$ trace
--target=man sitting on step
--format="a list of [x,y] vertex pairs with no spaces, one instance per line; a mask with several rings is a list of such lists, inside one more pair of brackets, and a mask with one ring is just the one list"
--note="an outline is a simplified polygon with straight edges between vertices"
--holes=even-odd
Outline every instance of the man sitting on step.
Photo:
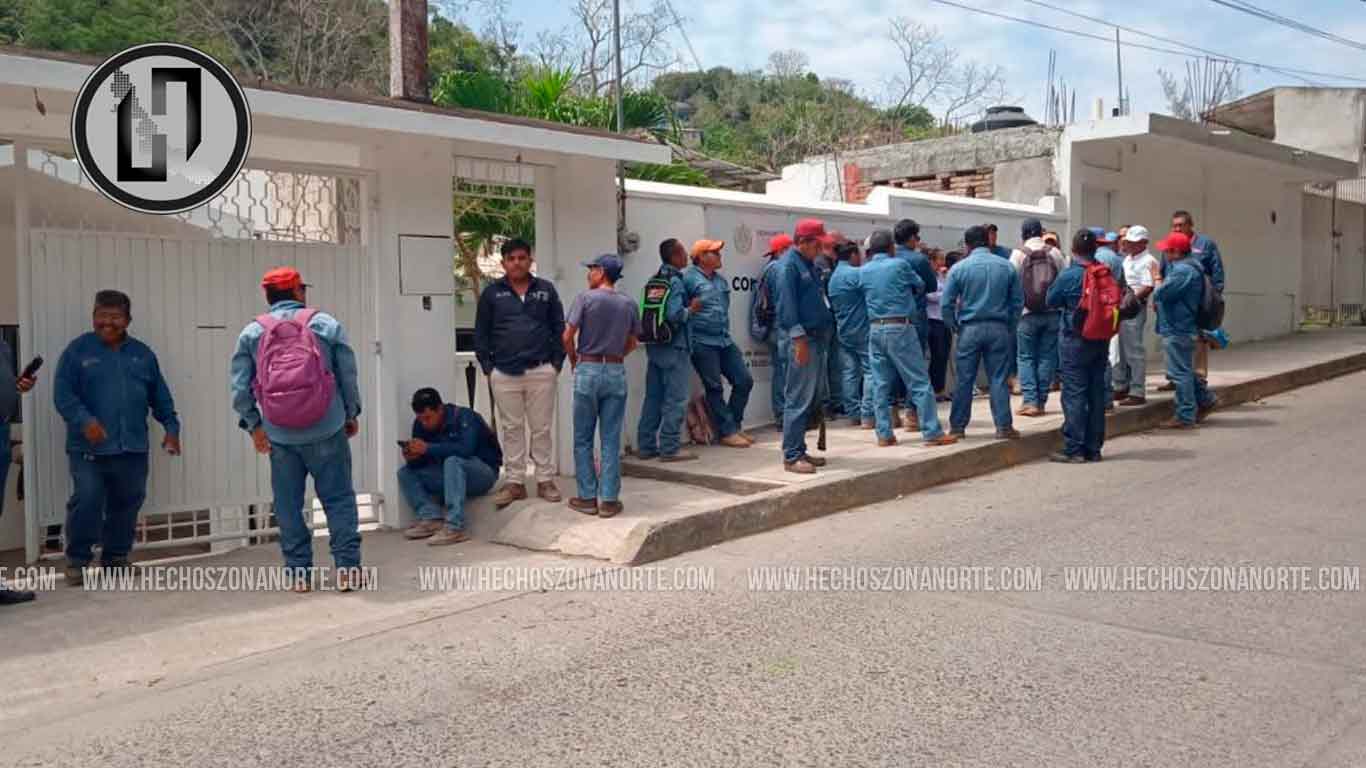
[[418,520],[404,532],[408,539],[428,539],[428,545],[450,545],[468,540],[464,510],[465,500],[487,494],[496,484],[503,457],[496,437],[478,412],[443,402],[438,390],[423,387],[414,394],[411,405],[416,416],[412,429],[412,440],[400,442],[406,464],[398,470],[398,481],[402,494],[415,511]]

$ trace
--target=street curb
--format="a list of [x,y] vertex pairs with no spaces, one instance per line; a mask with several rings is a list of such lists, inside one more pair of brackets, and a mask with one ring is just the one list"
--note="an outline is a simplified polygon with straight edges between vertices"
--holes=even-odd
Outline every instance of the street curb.
[[622,476],[691,485],[730,494],[741,496],[748,496],[788,487],[784,484],[772,481],[752,480],[686,471],[660,465],[651,465],[635,459],[621,461]]
[[[936,486],[986,474],[1046,457],[1062,445],[1061,432],[1051,429],[1013,441],[993,440],[973,449],[948,453],[927,461],[826,481],[817,481],[765,491],[719,509],[657,523],[639,537],[633,536],[634,552],[623,552],[618,561],[633,565],[649,563],[749,535],[862,506],[890,500]],[[1214,389],[1221,409],[1366,369],[1366,353],[1355,354]],[[1139,407],[1121,409],[1107,418],[1107,438],[1150,430],[1172,415],[1172,403],[1166,400]]]

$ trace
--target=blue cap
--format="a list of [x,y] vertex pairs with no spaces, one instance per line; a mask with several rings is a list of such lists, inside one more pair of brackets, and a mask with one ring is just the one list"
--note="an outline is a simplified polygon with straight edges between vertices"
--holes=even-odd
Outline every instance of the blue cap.
[[623,270],[623,263],[620,257],[615,254],[603,254],[590,261],[582,265],[588,268],[602,268],[605,274],[610,281],[615,282],[619,279]]

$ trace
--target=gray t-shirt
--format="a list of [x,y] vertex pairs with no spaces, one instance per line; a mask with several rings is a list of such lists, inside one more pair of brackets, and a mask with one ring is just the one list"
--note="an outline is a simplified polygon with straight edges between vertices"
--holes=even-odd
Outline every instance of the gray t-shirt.
[[578,355],[615,356],[624,356],[628,337],[641,335],[641,327],[638,309],[634,300],[614,290],[596,289],[586,291],[578,295],[572,304],[566,319],[567,324],[578,328],[577,347]]

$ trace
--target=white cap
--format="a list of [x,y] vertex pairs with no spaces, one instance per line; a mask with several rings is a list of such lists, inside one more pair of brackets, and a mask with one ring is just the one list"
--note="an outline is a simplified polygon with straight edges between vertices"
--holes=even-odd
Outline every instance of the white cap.
[[1135,243],[1150,240],[1150,235],[1148,229],[1140,225],[1132,225],[1127,231],[1124,239],[1126,242]]

